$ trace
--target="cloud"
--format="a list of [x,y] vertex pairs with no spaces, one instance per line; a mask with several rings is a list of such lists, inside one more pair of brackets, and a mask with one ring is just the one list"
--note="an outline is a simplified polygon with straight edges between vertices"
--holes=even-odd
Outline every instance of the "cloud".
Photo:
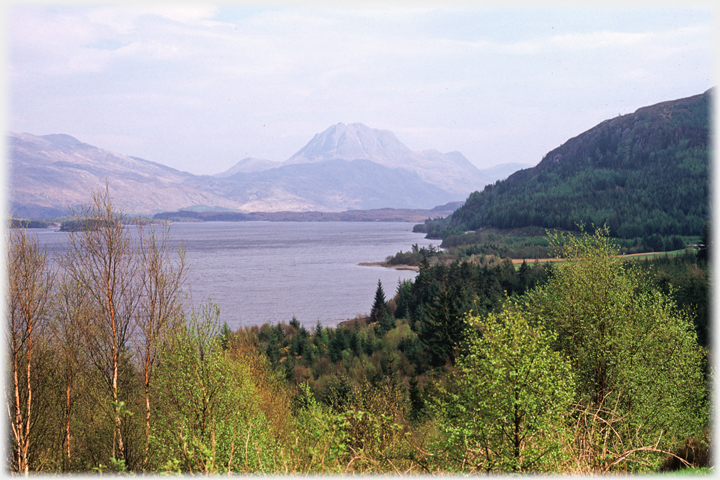
[[600,32],[580,33],[574,33],[554,36],[549,39],[546,45],[568,50],[584,50],[602,48],[626,48],[639,43],[647,41],[653,35],[649,33],[638,33],[599,31]]
[[218,7],[184,4],[179,4],[174,6],[166,5],[150,5],[145,6],[135,5],[116,7],[91,7],[83,11],[83,15],[91,22],[95,24],[103,25],[114,30],[119,34],[130,34],[138,28],[138,24],[144,17],[152,16],[191,26],[213,26],[219,23],[211,20],[218,12]]

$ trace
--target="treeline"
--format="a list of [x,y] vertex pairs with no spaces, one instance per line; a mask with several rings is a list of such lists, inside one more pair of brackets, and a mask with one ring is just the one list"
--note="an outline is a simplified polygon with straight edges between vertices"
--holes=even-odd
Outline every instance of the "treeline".
[[[232,330],[218,325],[218,305],[189,305],[182,293],[186,268],[183,252],[168,251],[166,230],[129,229],[122,225],[105,190],[76,218],[88,220],[88,228],[70,232],[67,254],[50,260],[25,230],[11,229],[8,245],[8,305],[9,375],[5,390],[11,437],[7,468],[16,472],[84,472],[101,471],[213,473],[470,473],[510,471],[584,473],[658,470],[666,458],[689,458],[680,451],[688,438],[702,447],[708,426],[707,349],[698,345],[691,315],[699,309],[689,289],[684,308],[663,291],[687,273],[684,263],[703,271],[703,261],[669,263],[651,276],[618,260],[606,232],[551,240],[568,261],[554,265],[532,263],[515,268],[509,261],[430,265],[424,258],[417,279],[399,283],[390,299],[379,281],[370,315],[334,328],[307,329],[297,322]],[[691,272],[700,283],[707,277]]]
[[701,249],[697,253],[689,250],[682,254],[674,256],[669,255],[633,262],[636,267],[646,272],[656,288],[661,292],[674,300],[679,308],[686,311],[689,316],[693,321],[699,344],[705,347],[709,347],[710,337],[710,327],[709,290],[710,273],[705,250]]
[[11,218],[9,224],[9,228],[46,228],[50,226],[53,222],[52,220],[42,219],[29,219]]
[[464,206],[445,219],[428,221],[417,230],[427,232],[429,238],[446,238],[484,227],[507,229],[534,226],[578,232],[578,225],[608,225],[611,237],[623,239],[646,251],[677,249],[682,237],[698,236],[709,216],[709,174],[710,156],[709,127],[711,97],[709,93],[645,108],[633,114],[606,121],[550,152],[536,167],[516,172],[507,179],[485,187],[484,191],[471,193]]

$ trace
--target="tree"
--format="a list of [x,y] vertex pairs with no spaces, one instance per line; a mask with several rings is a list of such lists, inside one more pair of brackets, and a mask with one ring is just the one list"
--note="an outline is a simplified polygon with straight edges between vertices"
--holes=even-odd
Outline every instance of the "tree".
[[399,278],[395,296],[397,307],[394,314],[396,318],[400,319],[409,317],[409,307],[412,301],[412,294],[413,284],[412,280],[408,280],[400,281]]
[[148,464],[151,427],[150,383],[158,360],[159,344],[166,332],[172,329],[182,313],[181,290],[186,278],[185,250],[180,246],[175,262],[170,258],[169,235],[169,227],[164,227],[159,234],[153,228],[146,234],[142,224],[137,223],[138,235],[138,254],[140,265],[139,271],[141,288],[140,295],[140,302],[137,315],[137,322],[139,329],[139,343],[138,348],[139,358],[142,363],[144,393],[145,397],[145,452],[144,465]]
[[434,367],[440,367],[448,361],[454,365],[459,349],[459,343],[463,340],[466,328],[466,317],[471,308],[465,308],[465,299],[455,294],[446,287],[440,287],[436,294],[431,296],[431,301],[422,304],[418,311],[418,319],[416,326],[418,333],[418,338],[428,356],[429,363]]
[[122,224],[122,214],[116,211],[110,197],[108,185],[104,190],[93,192],[91,203],[80,208],[73,216],[74,220],[84,226],[81,230],[69,232],[68,248],[62,263],[67,273],[87,295],[86,300],[93,311],[83,336],[92,362],[103,376],[109,391],[114,412],[112,458],[119,459],[124,458],[124,449],[121,426],[122,418],[125,411],[123,398],[118,386],[118,376],[121,357],[127,349],[140,296],[136,274],[139,270],[132,240],[127,228]]
[[540,324],[532,326],[519,308],[508,302],[503,312],[482,318],[477,316],[468,318],[467,351],[457,360],[457,370],[449,378],[449,386],[441,403],[441,421],[445,438],[445,453],[456,468],[473,472],[548,470],[555,465],[567,431],[566,424],[572,405],[572,380],[570,363],[561,353],[553,351],[551,347],[554,335]]
[[82,332],[90,317],[90,311],[85,300],[85,294],[77,283],[67,275],[63,275],[59,280],[55,297],[53,321],[52,325],[53,341],[55,348],[55,354],[60,357],[56,359],[62,376],[65,397],[64,420],[63,470],[67,471],[71,468],[72,450],[72,442],[71,421],[76,395],[74,391],[77,380],[77,375],[82,359]]
[[[559,448],[569,432],[575,437],[562,446],[584,468],[593,471],[656,468],[667,454],[690,437],[700,438],[708,424],[708,402],[703,368],[704,350],[698,346],[692,322],[670,297],[657,290],[637,269],[617,259],[617,248],[611,244],[605,227],[590,235],[551,237],[565,261],[557,265],[548,282],[486,319],[470,318],[475,329],[468,332],[467,352],[460,356],[445,401],[441,402],[448,452],[467,446],[467,454],[453,458],[461,469],[546,469],[547,455]],[[567,404],[568,392],[572,392],[572,415],[560,413]],[[568,364],[572,369],[572,385],[568,379]]]
[[635,268],[629,267],[617,258],[617,250],[608,239],[608,228],[601,228],[591,235],[584,232],[578,237],[552,236],[566,262],[558,265],[548,284],[530,293],[526,307],[527,313],[538,322],[542,319],[557,335],[553,348],[568,356],[572,362],[575,376],[575,394],[578,443],[587,446],[578,456],[592,458],[597,468],[606,469],[635,458],[652,463],[652,459],[641,457],[660,451],[668,451],[688,437],[700,435],[708,423],[705,381],[702,367],[704,352],[698,345],[692,322],[685,312],[680,311],[673,300],[659,291]]
[[370,319],[371,323],[379,322],[387,313],[388,309],[383,288],[380,280],[378,280],[378,286],[376,290],[374,301],[371,311]]
[[34,355],[36,343],[47,323],[48,308],[51,300],[54,272],[49,266],[46,252],[40,249],[37,239],[29,238],[24,229],[12,229],[9,238],[8,263],[9,302],[8,327],[13,391],[7,405],[13,441],[12,451],[14,469],[27,475],[30,467],[29,451],[34,440],[35,413],[33,409],[33,381],[36,376]]

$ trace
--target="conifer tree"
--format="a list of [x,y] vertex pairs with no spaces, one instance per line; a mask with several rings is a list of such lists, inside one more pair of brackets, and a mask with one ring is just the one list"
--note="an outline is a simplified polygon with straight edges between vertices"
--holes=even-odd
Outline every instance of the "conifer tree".
[[375,295],[374,303],[371,312],[370,318],[372,323],[379,322],[387,314],[388,310],[387,303],[385,297],[384,291],[380,280],[378,280],[378,286]]

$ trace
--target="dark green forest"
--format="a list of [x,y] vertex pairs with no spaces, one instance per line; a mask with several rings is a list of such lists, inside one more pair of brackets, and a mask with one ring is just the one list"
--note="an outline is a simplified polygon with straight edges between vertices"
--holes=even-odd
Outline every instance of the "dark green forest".
[[656,471],[708,465],[710,389],[707,249],[642,261],[622,261],[606,227],[589,232],[549,234],[547,241],[561,262],[515,264],[490,255],[478,261],[434,262],[430,251],[411,250],[420,257],[417,278],[394,285],[378,285],[368,314],[333,327],[304,328],[297,320],[233,330],[218,323],[220,305],[188,303],[184,252],[168,249],[168,230],[127,229],[106,192],[97,192],[92,203],[78,213],[65,255],[51,260],[26,229],[9,229],[6,404],[9,415],[7,470],[20,473],[43,472],[302,474],[316,473],[451,474],[509,472],[585,474]]
[[429,220],[415,229],[427,233],[429,238],[446,238],[485,228],[509,229],[535,226],[544,228],[578,231],[580,225],[608,225],[611,237],[624,240],[626,246],[635,245],[637,251],[676,250],[680,237],[700,236],[705,222],[709,219],[710,115],[712,91],[703,94],[642,108],[634,113],[607,120],[548,153],[536,167],[519,171],[507,178],[470,195],[464,206],[445,219]]

